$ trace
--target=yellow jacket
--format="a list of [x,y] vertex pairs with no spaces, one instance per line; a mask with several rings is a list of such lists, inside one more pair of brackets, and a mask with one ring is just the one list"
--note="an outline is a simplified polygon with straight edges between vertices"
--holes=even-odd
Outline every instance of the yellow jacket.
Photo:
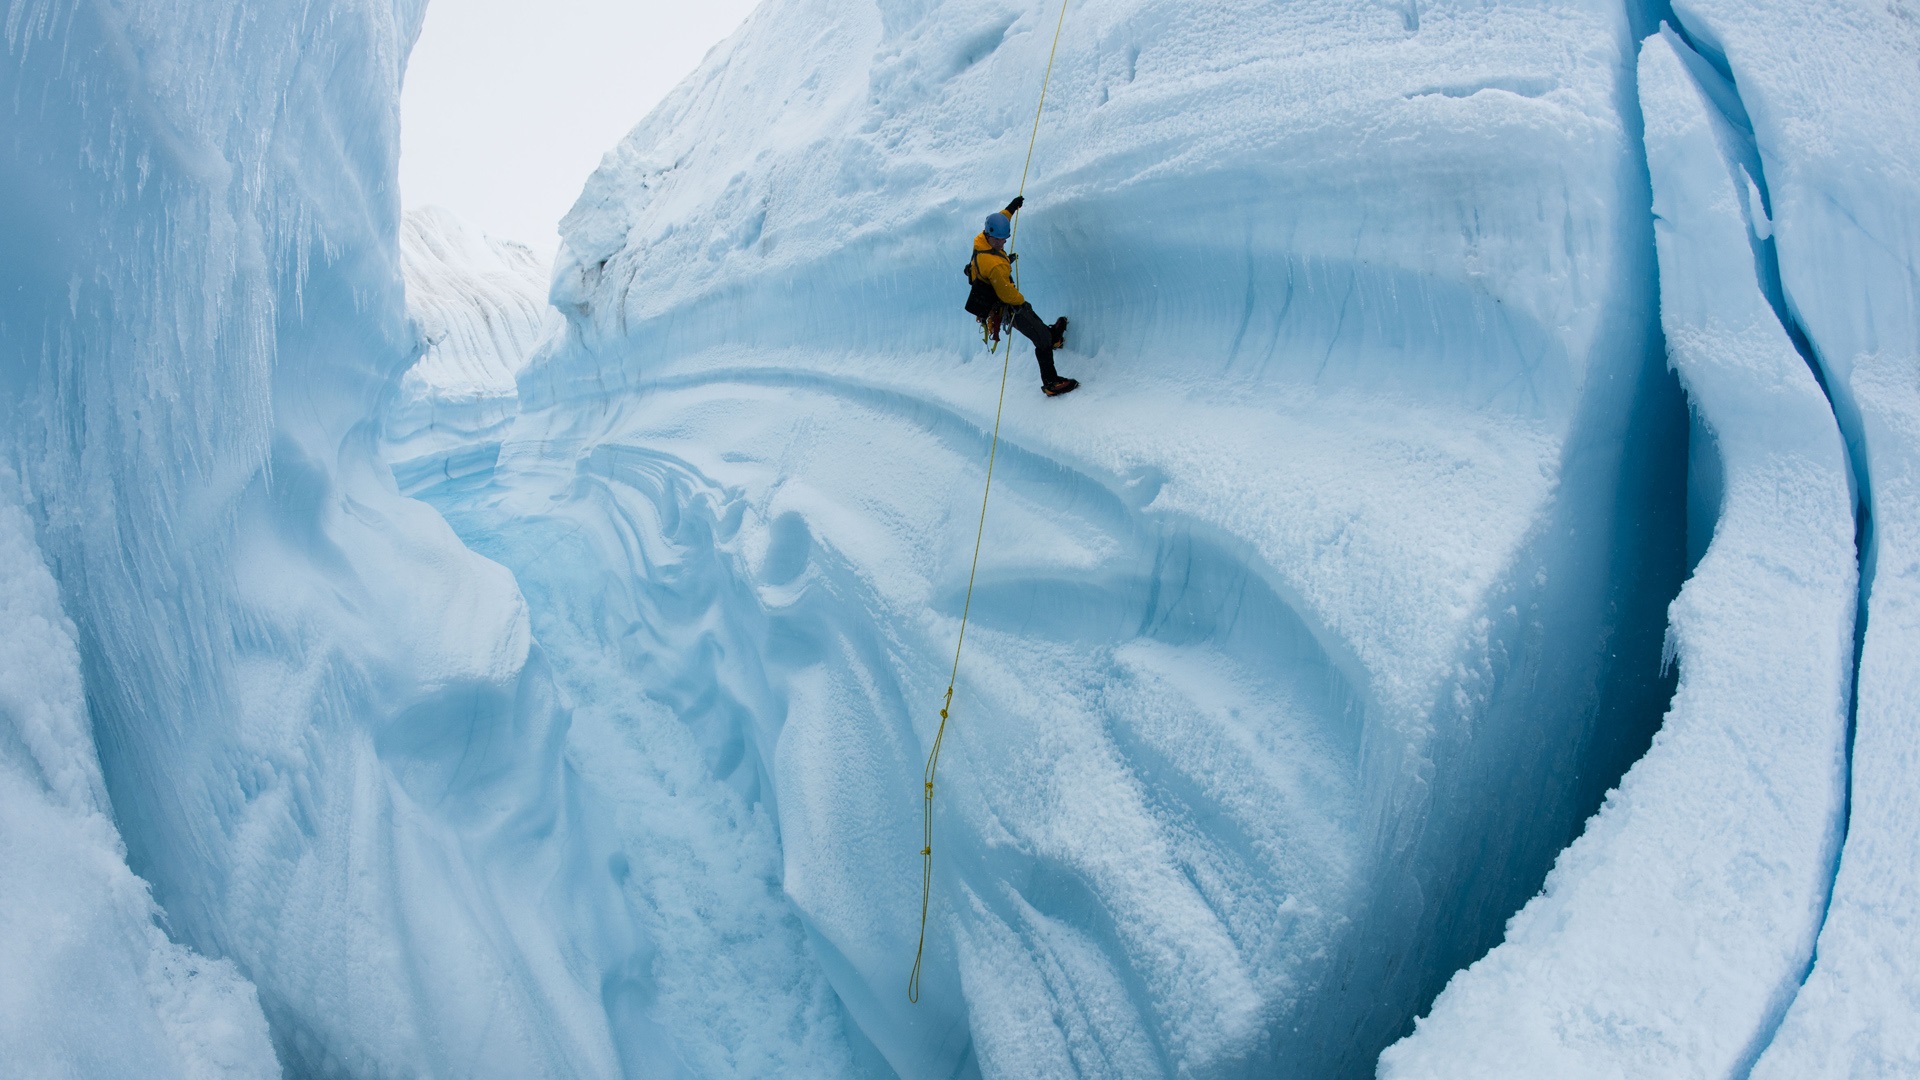
[[976,274],[991,284],[998,298],[1004,303],[1016,307],[1026,303],[1024,296],[1012,282],[1012,262],[1004,253],[994,251],[987,235],[983,232],[976,236],[974,243],[974,258],[968,267],[968,280],[975,280]]

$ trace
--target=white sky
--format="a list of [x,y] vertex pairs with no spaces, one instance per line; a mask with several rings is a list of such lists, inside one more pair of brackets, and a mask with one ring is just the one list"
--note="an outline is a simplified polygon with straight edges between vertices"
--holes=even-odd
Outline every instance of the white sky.
[[757,0],[431,0],[420,39],[410,59],[404,92],[400,178],[404,206],[445,205],[492,235],[523,241],[546,255],[558,244],[557,226],[601,158],[723,39],[736,29]]

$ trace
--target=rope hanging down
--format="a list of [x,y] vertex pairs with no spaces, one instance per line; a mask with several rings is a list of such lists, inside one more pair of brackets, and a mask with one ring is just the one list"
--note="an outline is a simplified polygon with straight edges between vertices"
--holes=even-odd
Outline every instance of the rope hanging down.
[[[931,891],[933,831],[933,801],[936,775],[955,690],[962,649],[966,636],[997,452],[1012,350],[1011,345],[1005,355],[976,539],[951,673],[940,712],[940,720],[924,772],[923,835],[923,888],[919,936],[908,987],[908,999],[913,1004],[918,1002]],[[1048,59],[1018,193],[1023,196],[1029,173],[1069,0],[1063,0]],[[1012,251],[1019,227],[1019,216],[1015,214],[1007,248]]]

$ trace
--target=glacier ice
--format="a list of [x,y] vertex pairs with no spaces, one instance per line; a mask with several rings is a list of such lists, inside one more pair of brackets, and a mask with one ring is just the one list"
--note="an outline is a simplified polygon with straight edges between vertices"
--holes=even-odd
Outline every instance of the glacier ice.
[[[425,350],[400,378],[381,410],[381,437],[402,491],[430,479],[449,480],[457,470],[491,468],[500,433],[511,421],[518,407],[517,374],[544,340],[559,329],[563,320],[545,301],[551,268],[527,246],[486,236],[448,209],[427,207],[410,212],[401,224],[400,247],[408,310]],[[432,477],[414,475],[408,463],[430,470]]]
[[[395,396],[383,409],[386,439],[395,444],[443,428],[469,441],[504,423],[513,415],[519,369],[544,339],[558,328],[559,316],[545,301],[550,270],[545,261],[524,245],[485,236],[445,209],[429,207],[409,213],[402,224],[400,243],[409,312],[424,342],[424,353],[401,377]],[[451,415],[440,410],[455,406]]]
[[[1762,1010],[1708,1011],[1723,1027],[1702,1027],[1706,1002],[1669,983],[1652,995],[1606,981],[1614,1013],[1537,1015],[1530,1052],[1547,1060],[1585,1053],[1580,1068],[1599,1076],[1679,1066],[1763,1077],[1908,1075],[1920,1069],[1920,956],[1908,931],[1919,897],[1911,845],[1920,812],[1912,782],[1920,757],[1913,734],[1916,627],[1911,515],[1920,379],[1920,241],[1913,119],[1920,114],[1920,25],[1908,6],[1846,3],[1732,5],[1709,0],[1679,0],[1672,9],[1682,35],[1672,54],[1692,58],[1696,87],[1713,97],[1718,141],[1729,161],[1720,217],[1736,207],[1748,228],[1755,271],[1778,320],[1812,365],[1846,445],[1860,561],[1856,630],[1837,874],[1824,874],[1811,925],[1819,940],[1805,962],[1777,954]],[[1571,965],[1589,963],[1592,950],[1578,941],[1540,942],[1537,933],[1517,979],[1511,943],[1455,984],[1441,1006],[1497,1008],[1488,987],[1505,981],[1508,1004],[1552,993]],[[1595,866],[1587,840],[1570,850],[1538,906],[1547,920],[1555,886],[1578,877],[1588,893],[1606,898],[1646,897],[1642,850],[1623,851],[1619,870]],[[1695,984],[1723,981],[1718,1002],[1747,975],[1723,960],[1749,965],[1804,932],[1799,929],[1712,950],[1713,929],[1677,938],[1692,950]],[[1487,1030],[1468,1016],[1435,1013],[1442,1026],[1387,1055],[1414,1076],[1428,1063],[1454,1060]],[[1729,854],[1779,874],[1788,842],[1748,820]],[[1687,289],[1745,278],[1731,261],[1716,271],[1676,251]],[[1766,323],[1751,299],[1725,293],[1721,324]],[[1736,416],[1788,449],[1779,413],[1741,410]],[[1827,770],[1809,763],[1782,771],[1804,795]],[[1805,585],[1808,548],[1803,545],[1779,565]],[[1616,836],[1631,808],[1624,799],[1590,827],[1603,835],[1611,813]],[[1745,262],[1736,228],[1718,242],[1722,258]],[[1653,1006],[1668,993],[1688,1007],[1658,1015]],[[1804,896],[1806,870],[1799,891],[1775,890],[1769,904]],[[1744,892],[1756,886],[1744,867],[1742,874],[1725,880]],[[1704,755],[1695,755],[1683,783],[1696,783]],[[1675,972],[1642,968],[1647,984]],[[1668,273],[1667,233],[1662,236],[1662,272]],[[1675,236],[1690,226],[1668,219]]]
[[1557,865],[1543,892],[1513,919],[1499,948],[1452,981],[1415,1035],[1383,1055],[1382,1077],[1736,1075],[1752,1066],[1805,975],[1827,897],[1844,817],[1846,727],[1851,690],[1857,576],[1846,451],[1825,396],[1770,306],[1756,269],[1757,217],[1743,178],[1758,170],[1750,136],[1714,102],[1732,98],[1718,74],[1669,31],[1648,39],[1638,69],[1660,260],[1661,314],[1669,351],[1718,462],[1711,491],[1711,542],[1673,607],[1670,633],[1681,681],[1660,735]]
[[1862,618],[1846,839],[1811,974],[1753,1073],[1758,1078],[1892,1076],[1920,1073],[1920,939],[1911,931],[1920,915],[1920,867],[1913,854],[1920,828],[1920,616],[1920,273],[1920,43],[1920,13],[1907,3],[1732,4],[1709,0],[1679,0],[1675,12],[1738,84],[1765,170],[1784,306],[1815,357],[1850,449],[1862,519]]
[[592,611],[638,665],[691,650],[625,592],[689,590],[632,531],[636,499],[674,542],[713,543],[760,630],[694,620],[742,673],[716,679],[732,703],[654,692],[709,738],[710,769],[777,815],[784,884],[852,1022],[903,1076],[1209,1073],[1288,1059],[1312,1073],[1355,1074],[1455,968],[1486,949],[1658,718],[1661,609],[1683,574],[1685,416],[1659,347],[1639,136],[1628,116],[1635,37],[1617,5],[1423,14],[1417,35],[1393,12],[1358,19],[1339,6],[1237,9],[1230,30],[1162,3],[1092,6],[1069,23],[1024,237],[1029,292],[1074,314],[1081,407],[1059,411],[1026,391],[1011,399],[941,810],[931,984],[917,1008],[901,994],[913,942],[918,779],[958,615],[972,526],[962,494],[979,488],[998,377],[955,337],[951,250],[1000,199],[1051,30],[1051,6],[769,4],[605,161],[564,226],[552,297],[571,325],[521,373],[520,412],[489,477],[419,488],[476,547],[527,581],[579,576],[565,545],[627,548],[630,585],[528,589],[532,605]]
[[1354,1076],[1381,1075],[1903,1075],[1915,1063],[1912,686],[1916,400],[1914,17],[1904,3],[1252,3],[1086,0],[1070,13],[1028,194],[1023,287],[1073,318],[1074,398],[1045,401],[1018,355],[940,794],[929,976],[920,1006],[904,1000],[917,918],[921,768],[952,653],[1000,375],[958,311],[963,244],[1017,175],[1056,10],[1049,0],[769,0],[589,177],[554,266],[431,209],[401,217],[394,186],[398,91],[419,2],[14,0],[3,28],[0,212],[14,257],[0,263],[0,617],[0,918],[8,931],[0,1070],[30,1076],[323,1076]]
[[[8,439],[38,539],[71,621],[103,783],[132,870],[149,883],[173,939],[220,964],[122,951],[157,991],[199,978],[207,990],[178,993],[163,1019],[205,1029],[178,1037],[241,1069],[256,1046],[246,1013],[256,990],[280,1064],[292,1075],[609,1075],[657,1052],[644,1016],[647,944],[605,866],[611,856],[562,752],[568,717],[528,631],[525,604],[507,572],[469,552],[430,508],[401,496],[376,448],[379,404],[419,352],[401,290],[394,166],[398,81],[419,12],[414,3],[125,5],[51,1],[12,4],[5,24],[3,208],[11,252],[0,286]],[[133,936],[139,886],[109,867],[98,872],[120,895],[97,918]],[[92,1011],[69,1019],[103,1042],[139,1028],[141,1012]],[[57,952],[23,970],[58,973]],[[71,885],[50,877],[45,902]],[[54,1056],[47,1076],[78,1066]]]
[[19,504],[16,476],[0,468],[0,666],[0,861],[6,868],[0,899],[0,1056],[10,1076],[147,1076],[172,1080],[256,1080],[281,1074],[254,989],[229,962],[197,954],[167,939],[145,884],[128,869],[120,836],[112,821],[85,707],[79,651],[28,519]]

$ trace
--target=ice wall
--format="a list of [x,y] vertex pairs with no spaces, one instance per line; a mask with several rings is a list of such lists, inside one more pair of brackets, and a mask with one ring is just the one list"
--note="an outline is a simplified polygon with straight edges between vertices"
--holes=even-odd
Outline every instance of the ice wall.
[[177,1080],[264,1078],[281,1075],[254,988],[229,963],[199,955],[166,939],[145,883],[132,875],[110,810],[87,717],[74,627],[61,610],[56,585],[45,566],[10,469],[0,468],[0,708],[0,859],[7,869],[0,890],[0,1056],[8,1075],[21,1078],[143,1076]]
[[1751,129],[1732,86],[1670,31],[1647,40],[1638,68],[1660,259],[1663,322],[1671,356],[1715,456],[1711,543],[1672,609],[1670,638],[1681,684],[1660,734],[1556,867],[1544,890],[1509,924],[1503,944],[1452,982],[1413,1036],[1383,1055],[1381,1077],[1742,1075],[1766,1046],[1806,972],[1825,907],[1845,817],[1845,771],[1858,579],[1846,449],[1824,394],[1769,303],[1765,285],[1772,265]]
[[[1680,41],[1648,47],[1618,4],[1084,1],[1068,22],[1021,233],[1024,284],[1045,313],[1075,317],[1062,365],[1086,387],[1050,402],[1015,354],[985,548],[940,788],[929,974],[920,1006],[904,1001],[918,906],[920,772],[957,630],[1000,374],[958,310],[965,243],[1017,174],[1055,10],[1039,0],[773,1],[604,161],[569,219],[550,295],[568,322],[556,338],[529,257],[431,213],[403,223],[393,189],[395,97],[417,4],[15,2],[5,20],[0,143],[0,398],[9,481],[0,487],[0,836],[8,974],[0,1056],[38,1073],[353,1076],[1360,1076],[1464,965],[1417,1035],[1387,1054],[1395,1075],[1658,1070],[1893,1076],[1913,1071],[1912,746],[1913,136],[1912,21],[1903,6],[1676,4]],[[1481,963],[1659,723],[1673,685],[1660,656],[1690,547],[1699,560],[1667,637],[1681,684],[1660,739]],[[1849,618],[1863,640],[1848,750]],[[1847,597],[1852,543],[1866,559],[1864,613]]]
[[[271,1068],[244,978],[256,987],[281,1065],[296,1076],[602,1076],[647,1069],[668,1050],[636,1005],[647,997],[646,951],[562,751],[569,716],[528,633],[525,605],[508,573],[469,552],[431,509],[401,497],[375,451],[378,409],[422,348],[403,309],[394,172],[399,77],[420,12],[416,3],[115,4],[85,0],[23,0],[8,9],[0,74],[0,220],[10,248],[0,272],[0,348],[7,454],[24,481],[24,504],[71,623],[106,798],[87,782],[87,743],[72,729],[37,798],[30,779],[23,809],[72,834],[74,863],[9,888],[35,890],[27,912],[76,890],[104,888],[82,912],[102,933],[84,948],[61,936],[20,941],[23,969],[56,1009],[93,964],[102,1006],[61,1015],[20,1052],[63,1075],[128,1075],[108,1055],[152,1050],[152,1071],[257,1073]],[[52,730],[77,727],[72,684],[9,650],[0,665],[54,689]],[[157,940],[139,883],[113,864],[108,799],[134,871],[150,883],[170,935],[211,962]],[[28,846],[16,867],[42,867],[46,851]]]
[[385,438],[394,443],[423,438],[431,442],[442,429],[450,429],[454,438],[470,439],[501,426],[517,411],[517,374],[544,339],[561,325],[558,313],[545,302],[551,274],[548,264],[524,244],[488,237],[447,209],[428,207],[409,212],[402,224],[400,243],[409,314],[424,341],[425,353],[401,378],[395,398],[384,407]]
[[[552,296],[570,327],[519,376],[521,412],[492,466],[415,488],[527,588],[537,635],[574,641],[562,680],[577,701],[601,701],[592,772],[617,787],[622,731],[672,762],[680,808],[706,801],[776,829],[779,887],[805,929],[800,948],[766,950],[774,971],[823,970],[844,1010],[852,1053],[904,1075],[1361,1074],[1451,972],[1489,947],[1659,719],[1662,613],[1684,570],[1686,415],[1662,361],[1628,18],[1617,5],[1228,5],[1091,1],[1069,19],[1021,236],[1025,284],[1045,313],[1075,317],[1065,368],[1087,386],[1065,403],[1039,399],[1029,361],[1018,355],[940,810],[930,984],[918,1008],[903,1000],[918,907],[918,778],[954,637],[999,374],[957,311],[958,267],[980,217],[1011,195],[1054,19],[1051,4],[797,3],[769,4],[602,164],[567,223]],[[676,1030],[729,1031],[740,1009],[661,976]],[[719,867],[681,861],[712,909],[750,923],[760,901]],[[683,902],[636,884],[647,920],[688,928],[661,935],[660,971],[696,929]],[[762,826],[741,824],[700,841],[756,865]],[[629,851],[649,850],[666,812],[625,828]],[[811,984],[800,982],[771,1012],[804,1015]],[[703,971],[755,1004],[769,995]]]
[[[427,207],[409,212],[401,225],[400,246],[409,313],[423,341],[425,352],[404,374],[381,410],[381,435],[403,491],[425,482],[450,480],[457,471],[491,467],[501,434],[518,410],[516,376],[543,341],[562,327],[561,316],[546,301],[551,268],[526,245],[487,236],[446,208]],[[416,474],[407,462],[416,462],[428,473]]]
[[[1920,386],[1914,120],[1920,113],[1915,15],[1904,6],[1848,3],[1734,5],[1675,3],[1676,36],[1649,44],[1642,71],[1661,235],[1664,311],[1676,350],[1683,377],[1699,364],[1702,333],[1751,369],[1769,355],[1787,372],[1782,334],[1802,353],[1844,440],[1860,572],[1837,830],[1846,840],[1834,870],[1806,842],[1824,832],[1743,814],[1708,857],[1673,863],[1687,896],[1723,896],[1700,911],[1667,895],[1633,833],[1707,820],[1699,811],[1660,810],[1659,770],[1682,751],[1666,735],[1556,870],[1547,894],[1510,927],[1509,944],[1454,982],[1418,1035],[1387,1054],[1383,1075],[1445,1075],[1470,1060],[1479,1072],[1636,1073],[1655,1069],[1762,1076],[1897,1076],[1920,1069],[1912,921],[1916,889],[1910,852],[1915,816],[1913,558],[1911,547],[1916,386]],[[1767,753],[1767,767],[1742,775],[1742,793],[1791,792],[1765,801],[1769,816],[1797,807],[1828,786],[1826,737],[1803,759],[1778,753],[1796,733],[1781,693],[1737,709],[1738,693],[1713,694],[1712,713],[1742,730],[1740,754]],[[1792,594],[1755,576],[1788,574],[1799,589],[1816,584],[1814,536],[1786,544],[1769,569],[1714,575],[1709,564],[1738,541],[1725,517],[1689,594],[1714,588],[1784,600]],[[1748,401],[1713,425],[1726,471],[1725,515],[1733,514],[1740,441],[1763,437],[1771,452],[1805,452],[1780,410]],[[1638,944],[1607,964],[1582,901],[1630,911],[1650,900],[1655,910],[1611,935]],[[1824,648],[1769,641],[1764,665],[1774,678],[1796,667],[1826,683]],[[1817,502],[1801,485],[1777,481],[1760,493],[1775,502],[1778,526]],[[1741,618],[1746,637],[1760,643],[1776,628],[1828,625],[1831,615],[1812,621]],[[1716,172],[1700,125],[1674,125],[1683,112],[1707,118],[1727,174]],[[1686,621],[1700,611],[1683,603],[1674,612],[1687,679]],[[1728,936],[1725,927],[1758,916],[1771,931]],[[1715,390],[1688,384],[1710,423]],[[1700,784],[1700,764],[1688,764],[1673,792]],[[1738,755],[1697,752],[1692,757],[1717,768]],[[1684,689],[1667,733],[1685,731]],[[1672,321],[1711,316],[1683,338]],[[1764,325],[1769,343],[1729,331]],[[1744,635],[1729,627],[1713,647],[1724,648]],[[1511,1036],[1489,1049],[1488,1023]],[[1711,240],[1705,222],[1724,221]]]
[[1920,946],[1911,930],[1920,912],[1920,875],[1911,854],[1920,815],[1920,547],[1920,122],[1920,15],[1907,3],[1734,4],[1688,0],[1674,6],[1683,26],[1732,79],[1750,116],[1765,173],[1784,309],[1810,346],[1850,449],[1860,506],[1864,598],[1846,840],[1811,974],[1754,1073],[1755,1077],[1907,1076],[1920,1067]]

